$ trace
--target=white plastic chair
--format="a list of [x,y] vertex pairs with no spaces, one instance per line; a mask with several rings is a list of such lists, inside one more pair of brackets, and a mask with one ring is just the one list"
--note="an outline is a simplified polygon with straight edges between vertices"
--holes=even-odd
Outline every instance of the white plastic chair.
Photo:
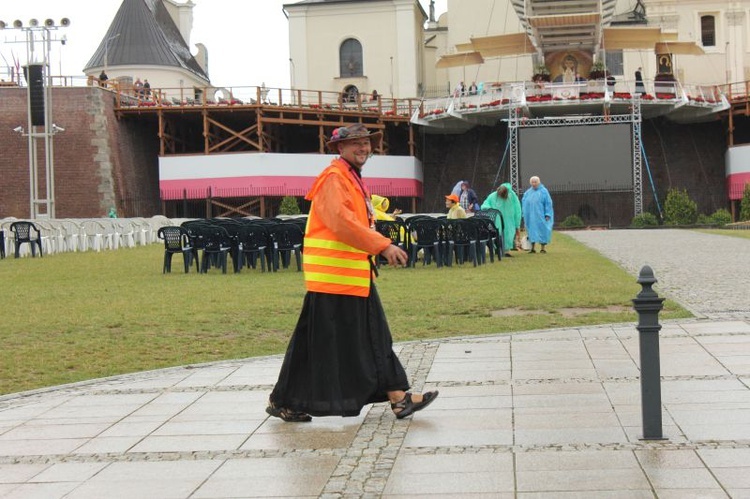
[[19,220],[14,217],[7,217],[0,220],[0,230],[3,230],[5,234],[5,246],[4,250],[6,255],[12,254],[14,247],[13,240],[13,236],[10,230],[10,226],[13,222]]
[[99,252],[103,247],[103,241],[105,233],[105,228],[97,219],[86,219],[82,221],[81,226],[83,232],[81,250],[86,251],[91,250]]
[[119,228],[116,224],[114,219],[105,218],[107,219],[100,219],[100,223],[103,228],[102,243],[102,248],[105,249],[115,250],[119,248],[120,237]]
[[34,224],[39,228],[43,253],[49,255],[56,253],[58,248],[58,243],[60,242],[61,234],[58,227],[57,227],[48,220],[42,220],[38,219],[34,220]]
[[81,225],[77,222],[71,219],[61,219],[59,222],[62,228],[64,236],[64,251],[70,252],[83,251],[83,240],[84,234]]
[[139,217],[131,219],[132,226],[133,225],[136,237],[135,236],[136,243],[144,246],[154,242],[153,236],[153,232],[151,226],[145,218]]
[[131,248],[136,246],[135,237],[135,229],[131,220],[123,218],[119,218],[117,219],[112,219],[112,224],[115,229],[116,233],[115,235],[116,241],[114,242],[115,246]]

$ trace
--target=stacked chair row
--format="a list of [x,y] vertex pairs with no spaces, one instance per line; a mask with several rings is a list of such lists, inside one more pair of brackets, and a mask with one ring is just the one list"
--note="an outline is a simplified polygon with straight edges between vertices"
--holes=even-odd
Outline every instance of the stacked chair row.
[[30,256],[67,252],[112,250],[150,244],[157,241],[157,233],[160,227],[173,223],[162,215],[149,218],[107,218],[85,219],[37,219],[32,221],[7,218],[0,221],[0,230],[3,234],[1,254],[12,253],[17,257]]
[[398,218],[394,221],[376,221],[376,229],[383,235],[390,238],[392,243],[408,251],[410,265],[414,268],[421,250],[423,266],[434,261],[438,267],[450,266],[454,263],[461,264],[470,260],[474,266],[486,263],[487,254],[493,263],[496,256],[499,262],[503,254],[502,231],[497,230],[496,220],[502,228],[502,216],[498,210],[489,209],[477,212],[472,217],[464,219],[449,219],[424,215],[414,215],[404,219]]
[[268,268],[273,271],[289,267],[293,255],[295,259],[297,271],[301,271],[302,266],[301,257],[306,217],[283,219],[235,218],[221,218],[189,220],[178,226],[161,227],[156,235],[164,241],[165,247],[163,265],[163,273],[171,273],[171,261],[174,254],[182,254],[184,270],[187,274],[194,263],[197,272],[206,273],[212,268],[219,268],[226,274],[230,258],[233,271],[238,274],[243,268],[256,269],[258,261],[263,272]]

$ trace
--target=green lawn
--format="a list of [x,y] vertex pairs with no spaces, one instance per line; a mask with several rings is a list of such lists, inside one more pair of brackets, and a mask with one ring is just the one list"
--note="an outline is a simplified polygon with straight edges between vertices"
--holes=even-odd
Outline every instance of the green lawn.
[[[161,275],[163,247],[157,245],[98,253],[70,253],[0,261],[0,278],[6,298],[0,331],[0,393],[9,393],[123,373],[194,363],[283,353],[297,319],[304,293],[302,274],[290,269],[274,273],[246,270],[239,274],[225,274],[213,268],[207,275],[181,273],[181,257],[175,256],[172,274]],[[564,234],[556,233],[547,255],[519,253],[498,263],[474,268],[468,265],[437,269],[434,265],[412,269],[383,268],[377,285],[396,341],[495,333],[618,322],[637,322],[630,301],[640,291],[636,278]],[[688,312],[668,300],[661,318],[690,317]],[[517,308],[530,312],[498,317],[493,312]],[[591,310],[572,316],[561,313],[567,308]],[[607,312],[607,306],[626,307],[619,311]]]

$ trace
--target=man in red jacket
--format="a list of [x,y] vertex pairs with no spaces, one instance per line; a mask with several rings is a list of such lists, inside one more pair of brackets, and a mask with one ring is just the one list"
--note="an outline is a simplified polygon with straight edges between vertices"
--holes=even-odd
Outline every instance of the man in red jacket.
[[374,230],[375,218],[370,195],[361,177],[361,171],[371,154],[380,132],[370,133],[362,123],[335,129],[326,146],[339,154],[316,180],[306,198],[312,202],[304,239],[303,267],[307,292],[300,317],[288,347],[278,379],[265,412],[288,422],[306,422],[317,416],[357,416],[366,404],[389,401],[396,418],[404,418],[429,405],[437,396],[437,391],[418,394],[407,392],[409,385],[405,371],[392,349],[392,336],[374,284],[373,255],[381,255],[393,266],[406,266],[407,254]]

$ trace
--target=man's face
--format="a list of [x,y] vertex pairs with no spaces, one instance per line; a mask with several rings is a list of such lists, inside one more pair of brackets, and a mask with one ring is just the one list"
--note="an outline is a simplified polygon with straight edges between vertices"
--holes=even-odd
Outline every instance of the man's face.
[[354,139],[346,140],[339,143],[339,155],[357,169],[361,170],[361,169],[368,159],[372,150],[370,138],[365,137]]
[[446,208],[451,208],[453,205],[453,201],[446,198],[445,200],[445,204]]
[[532,188],[536,189],[539,185],[540,183],[539,179],[535,178],[534,178],[530,180],[530,185],[531,183]]

